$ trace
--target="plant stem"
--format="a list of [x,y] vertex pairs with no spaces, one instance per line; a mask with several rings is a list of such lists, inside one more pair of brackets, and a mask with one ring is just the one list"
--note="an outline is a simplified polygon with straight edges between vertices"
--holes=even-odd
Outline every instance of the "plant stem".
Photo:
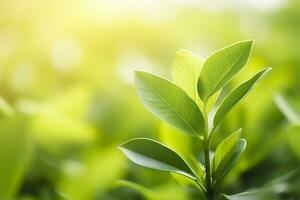
[[205,123],[204,140],[203,142],[204,152],[205,165],[206,177],[207,197],[208,200],[213,200],[213,193],[211,177],[211,168],[210,163],[209,146],[209,135],[208,122],[208,118],[207,105],[205,102],[204,107],[204,117]]

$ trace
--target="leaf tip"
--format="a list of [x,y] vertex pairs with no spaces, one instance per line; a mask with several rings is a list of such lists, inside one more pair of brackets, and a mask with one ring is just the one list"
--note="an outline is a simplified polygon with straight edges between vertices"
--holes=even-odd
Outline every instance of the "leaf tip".
[[250,39],[251,40],[244,40],[239,42],[240,44],[244,44],[246,46],[252,47],[254,42],[254,41]]
[[238,46],[243,49],[245,50],[243,51],[249,52],[246,54],[250,54],[250,53],[252,49],[253,44],[253,40],[244,40],[237,42],[231,46]]
[[121,144],[116,147],[118,150],[125,154],[125,151],[124,153],[125,149],[123,146],[123,145],[127,143],[126,142],[122,144]]
[[247,143],[246,139],[242,138],[241,137],[240,142],[242,146],[242,151],[244,151],[246,149]]
[[268,67],[265,69],[265,73],[268,73],[273,70],[272,67]]
[[242,130],[244,129],[240,128],[239,129],[235,131],[232,135],[233,136],[234,135],[238,138],[240,138],[242,133]]
[[134,77],[136,78],[140,76],[145,72],[141,71],[137,71],[139,70],[135,71],[134,72]]

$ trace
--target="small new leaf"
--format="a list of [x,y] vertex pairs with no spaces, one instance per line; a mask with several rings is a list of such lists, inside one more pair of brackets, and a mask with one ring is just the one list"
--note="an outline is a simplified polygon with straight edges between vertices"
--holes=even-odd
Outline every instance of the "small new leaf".
[[234,133],[221,142],[217,148],[212,162],[213,170],[213,179],[215,183],[222,179],[230,170],[234,165],[236,162],[240,157],[246,146],[246,140],[240,138],[241,133],[241,129],[240,129]]
[[162,144],[150,139],[144,138],[137,138],[128,141],[120,146],[119,149],[126,155],[128,159],[137,164],[147,168],[168,172],[171,172],[183,175],[196,181],[196,177],[192,170],[184,160],[174,151],[170,149]]
[[194,135],[203,134],[204,128],[204,119],[202,114],[196,103],[179,87],[171,82],[167,80],[146,72],[136,72],[135,76],[135,80],[140,98],[142,102],[149,111],[161,119],[166,121],[172,125],[182,130],[186,133]]
[[271,68],[267,68],[263,70],[257,73],[257,74],[247,81],[243,83],[232,91],[230,94],[225,97],[216,113],[215,117],[214,118],[214,126],[217,126],[219,123],[232,108],[240,102],[244,98],[248,95],[253,88],[255,84],[256,83],[266,74],[271,70]]
[[245,64],[246,64],[250,54],[253,41],[242,41],[220,50],[216,52],[207,59],[200,74],[198,82],[198,93],[201,99],[206,102],[210,96],[211,96],[220,89],[240,71]]

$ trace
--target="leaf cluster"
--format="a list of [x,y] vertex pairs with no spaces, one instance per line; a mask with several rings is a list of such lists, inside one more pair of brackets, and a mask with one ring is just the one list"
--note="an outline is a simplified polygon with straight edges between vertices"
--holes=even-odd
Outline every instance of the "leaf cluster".
[[149,111],[157,117],[173,126],[192,137],[197,138],[202,143],[205,157],[205,163],[203,166],[197,159],[192,163],[185,160],[177,153],[168,147],[154,140],[145,138],[137,138],[130,140],[119,147],[128,159],[141,166],[157,170],[178,174],[184,176],[193,181],[205,199],[211,200],[219,198],[219,194],[216,194],[216,189],[221,181],[229,172],[239,159],[246,147],[246,140],[241,137],[242,129],[239,129],[221,142],[214,151],[214,157],[210,157],[212,135],[227,114],[240,102],[246,97],[260,79],[272,69],[267,68],[260,71],[248,80],[242,83],[228,93],[224,94],[223,90],[228,82],[232,80],[246,64],[250,55],[253,41],[241,41],[217,51],[205,59],[187,50],[179,50],[176,55],[172,72],[172,81],[150,73],[139,71],[135,72],[135,81],[139,97],[146,108]]

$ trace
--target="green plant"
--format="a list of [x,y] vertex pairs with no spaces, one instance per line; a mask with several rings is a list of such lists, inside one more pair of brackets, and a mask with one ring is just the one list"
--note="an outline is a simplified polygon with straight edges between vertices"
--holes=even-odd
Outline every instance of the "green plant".
[[122,151],[130,160],[139,165],[149,168],[182,175],[193,181],[200,191],[203,199],[211,200],[216,199],[220,196],[216,190],[221,181],[236,163],[242,154],[246,146],[246,140],[241,137],[242,128],[238,130],[222,141],[216,148],[212,157],[210,152],[212,151],[210,146],[213,134],[220,123],[227,113],[245,97],[251,90],[257,81],[263,77],[271,68],[263,69],[251,78],[240,85],[227,94],[222,90],[226,85],[245,65],[250,55],[252,45],[252,41],[241,41],[218,51],[213,54],[206,60],[186,50],[179,50],[176,55],[175,63],[172,72],[173,82],[149,73],[140,71],[135,73],[135,81],[140,99],[147,109],[156,116],[193,137],[198,138],[203,147],[204,157],[205,162],[204,167],[195,159],[191,162],[186,161],[177,153],[164,145],[151,139],[143,138],[138,138],[130,140],[119,147]]

